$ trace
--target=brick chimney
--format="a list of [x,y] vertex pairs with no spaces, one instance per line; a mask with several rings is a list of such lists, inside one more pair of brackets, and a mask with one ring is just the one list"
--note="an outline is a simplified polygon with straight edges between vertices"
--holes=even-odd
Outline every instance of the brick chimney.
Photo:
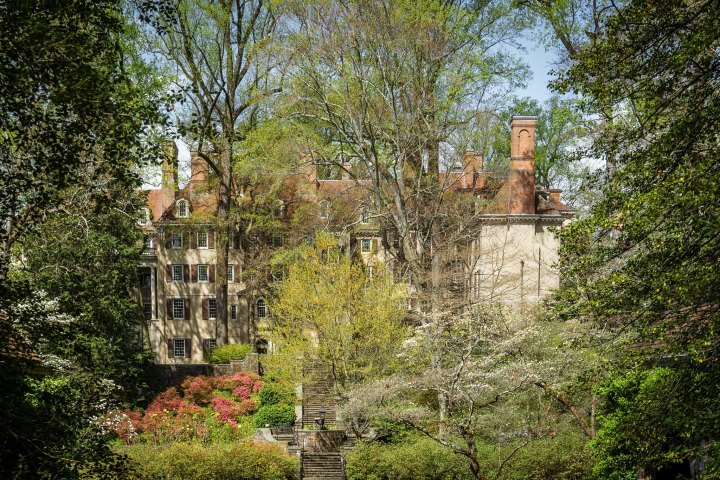
[[189,183],[190,190],[200,189],[201,190],[207,186],[209,169],[207,162],[199,156],[197,152],[190,152],[191,160],[191,175]]
[[536,116],[513,116],[510,123],[511,127],[511,162],[508,182],[509,198],[509,214],[535,214],[535,177],[534,173]]
[[162,152],[162,179],[161,188],[173,191],[178,190],[178,150],[177,146],[173,140],[169,140],[163,143]]
[[483,155],[476,155],[473,150],[466,150],[463,156],[462,165],[463,163],[463,175],[461,181],[461,188],[470,188],[481,187],[483,186],[478,184],[481,179],[480,173],[483,171]]

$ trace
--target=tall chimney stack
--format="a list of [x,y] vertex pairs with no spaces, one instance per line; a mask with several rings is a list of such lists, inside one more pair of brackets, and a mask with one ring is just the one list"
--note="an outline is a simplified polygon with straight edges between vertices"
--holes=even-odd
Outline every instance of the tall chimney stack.
[[191,160],[191,175],[189,184],[191,190],[201,189],[206,187],[208,181],[209,167],[206,161],[201,157],[200,157],[196,151],[190,152]]
[[508,182],[509,192],[509,214],[535,214],[535,176],[534,172],[535,150],[535,133],[537,117],[533,116],[513,116],[510,123],[511,127],[511,162]]
[[178,190],[178,150],[177,146],[173,140],[168,140],[163,143],[162,150],[162,181],[161,188],[174,191]]

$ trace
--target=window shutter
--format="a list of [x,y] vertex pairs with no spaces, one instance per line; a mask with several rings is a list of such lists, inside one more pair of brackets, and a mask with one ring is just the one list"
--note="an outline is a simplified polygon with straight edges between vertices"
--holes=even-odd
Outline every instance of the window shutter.
[[357,253],[358,249],[358,242],[357,238],[351,236],[350,241],[350,255],[353,256]]
[[151,237],[150,240],[150,247],[154,249],[157,248],[157,244],[156,246],[157,241],[156,237]]
[[214,249],[215,247],[215,232],[213,231],[209,231],[208,234],[208,248],[210,249]]
[[191,358],[192,352],[191,343],[191,339],[187,338],[185,340],[185,358]]
[[172,232],[170,231],[166,231],[165,234],[165,247],[166,249],[170,249],[171,248],[172,236]]
[[209,308],[208,303],[209,305],[209,299],[207,298],[203,298],[202,301],[202,316],[203,320],[208,320],[209,318]]
[[184,302],[184,316],[186,320],[190,320],[191,318],[191,310],[190,299],[185,297]]
[[168,338],[167,340],[168,354],[167,353],[168,358],[174,358],[174,342],[172,338]]
[[167,264],[166,267],[166,273],[165,280],[166,278],[166,283],[171,283],[172,281],[172,266],[171,264]]
[[229,229],[228,234],[228,247],[229,249],[233,249],[236,248],[235,245],[235,237],[234,233],[232,229]]
[[379,239],[373,239],[372,242],[372,252],[374,253],[378,253],[379,251]]
[[195,249],[197,249],[197,234],[195,231],[191,231],[190,233],[189,231],[190,243],[190,248]]
[[168,298],[166,302],[166,318],[169,320],[173,319],[173,300],[172,298]]
[[209,356],[209,339],[203,339],[202,341],[203,357],[206,358]]
[[189,282],[190,280],[190,265],[186,264],[184,265],[183,266],[183,279],[185,282]]
[[233,248],[238,249],[240,248],[240,236],[239,232],[233,232],[233,237],[232,235],[233,243]]
[[208,270],[209,271],[208,275],[208,279],[209,283],[214,283],[215,281],[215,265],[209,265]]
[[196,283],[198,282],[198,265],[196,264],[192,264],[191,267],[191,282]]

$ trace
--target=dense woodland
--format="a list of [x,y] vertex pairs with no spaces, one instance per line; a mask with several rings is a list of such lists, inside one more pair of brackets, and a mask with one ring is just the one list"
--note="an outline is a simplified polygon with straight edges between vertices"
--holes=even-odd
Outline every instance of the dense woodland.
[[[0,1],[0,372],[0,477],[5,478],[296,478],[296,464],[278,451],[247,441],[256,426],[293,421],[294,385],[303,366],[319,361],[332,366],[343,422],[358,442],[346,461],[349,479],[711,479],[720,477],[720,360],[718,353],[720,314],[720,3],[712,0],[514,0],[221,0],[35,1]],[[143,237],[137,226],[143,206],[137,190],[153,179],[166,140],[183,140],[209,163],[219,204],[213,218],[219,231],[234,231],[242,244],[257,245],[276,232],[288,239],[283,249],[247,249],[246,271],[283,270],[284,278],[273,287],[277,352],[267,357],[268,373],[261,379],[250,376],[195,378],[158,395],[147,387],[151,354],[143,346],[143,315],[132,294]],[[508,120],[512,114],[538,115],[536,174],[539,186],[563,188],[576,217],[559,233],[561,288],[542,304],[521,310],[490,304],[468,305],[449,293],[442,260],[475,234],[472,219],[483,207],[454,194],[438,173],[453,168],[468,148],[484,155],[487,168],[502,176],[509,168]],[[331,175],[346,174],[366,185],[382,245],[399,264],[421,305],[411,327],[401,322],[408,301],[387,270],[368,277],[356,260],[339,252],[332,233],[352,228],[348,212],[298,211],[292,222],[278,222],[273,210],[284,183],[309,157]],[[531,73],[523,60],[523,38],[542,45],[554,58],[551,99],[544,103],[516,95]],[[217,310],[227,338],[227,236],[218,236]]]

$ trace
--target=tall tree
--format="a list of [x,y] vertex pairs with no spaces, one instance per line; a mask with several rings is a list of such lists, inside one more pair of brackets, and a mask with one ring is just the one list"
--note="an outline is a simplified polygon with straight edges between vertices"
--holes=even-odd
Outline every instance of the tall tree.
[[140,185],[136,167],[152,156],[143,139],[159,118],[153,79],[129,47],[130,34],[120,2],[17,2],[0,3],[0,222],[0,369],[4,383],[0,401],[0,473],[5,478],[76,478],[83,472],[122,477],[124,469],[105,441],[96,420],[110,404],[136,397],[139,384],[138,369],[142,364],[142,345],[136,340],[139,312],[126,289],[134,279],[138,234],[133,230],[139,207],[133,191]]
[[639,467],[647,479],[682,471],[689,475],[691,459],[702,458],[708,479],[719,472],[717,426],[719,365],[717,360],[720,286],[717,270],[720,253],[720,211],[717,200],[720,190],[718,128],[720,63],[718,38],[720,6],[714,1],[673,1],[660,3],[641,0],[628,2],[602,24],[602,36],[575,55],[575,64],[562,75],[557,87],[581,93],[593,109],[613,113],[593,149],[598,158],[613,158],[617,169],[603,190],[604,198],[592,210],[590,216],[562,231],[562,266],[565,282],[555,311],[564,316],[575,316],[634,333],[623,360],[604,391],[606,398],[597,444],[605,460],[597,467],[604,478],[629,478]]
[[215,217],[218,234],[216,245],[216,273],[218,321],[222,328],[220,342],[228,342],[227,281],[227,261],[230,244],[228,232],[237,230],[233,211],[243,186],[234,179],[234,159],[239,144],[257,124],[263,113],[262,102],[280,91],[269,46],[278,29],[279,18],[275,3],[263,0],[219,1],[191,0],[164,1],[149,19],[154,31],[151,47],[174,77],[186,103],[179,120],[179,131],[209,165],[216,181],[213,193],[218,197]]
[[[351,163],[350,174],[369,192],[371,219],[378,222],[384,248],[396,259],[411,270],[416,288],[427,300],[427,311],[439,312],[442,308],[441,287],[444,255],[467,239],[459,225],[469,225],[468,221],[448,213],[465,199],[453,196],[455,186],[442,172],[450,170],[468,146],[456,144],[462,130],[471,126],[482,109],[493,109],[506,92],[523,80],[524,69],[497,46],[504,42],[512,42],[521,28],[508,1],[383,1],[369,2],[347,1],[323,2],[305,7],[301,14],[303,30],[298,39],[298,64],[291,74],[293,93],[290,98],[298,115],[328,134],[326,144],[315,151],[313,161],[345,168]],[[474,212],[474,207],[466,205],[453,212]]]

